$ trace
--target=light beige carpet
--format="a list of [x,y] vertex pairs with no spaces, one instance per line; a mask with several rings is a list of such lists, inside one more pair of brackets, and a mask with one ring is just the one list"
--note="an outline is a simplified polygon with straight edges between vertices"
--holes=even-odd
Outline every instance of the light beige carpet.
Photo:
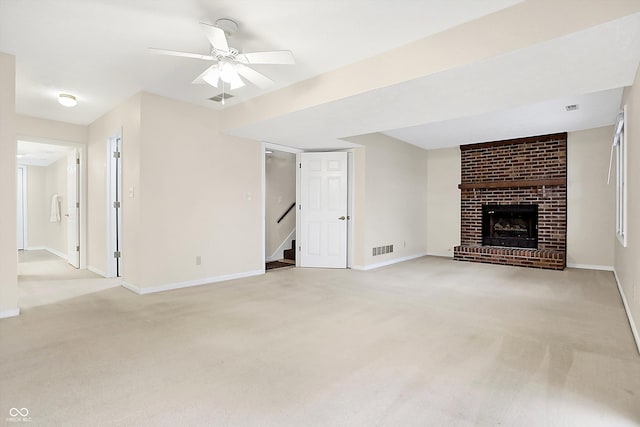
[[372,271],[304,269],[275,270],[263,276],[144,296],[117,288],[24,310],[22,316],[0,321],[0,412],[4,418],[11,408],[28,408],[32,425],[239,426],[635,426],[640,424],[640,359],[611,273],[585,270],[549,271],[456,262],[451,260],[427,257]]
[[23,309],[50,304],[115,287],[121,286],[119,279],[105,279],[91,271],[76,269],[65,260],[45,250],[18,251],[18,277],[19,307]]

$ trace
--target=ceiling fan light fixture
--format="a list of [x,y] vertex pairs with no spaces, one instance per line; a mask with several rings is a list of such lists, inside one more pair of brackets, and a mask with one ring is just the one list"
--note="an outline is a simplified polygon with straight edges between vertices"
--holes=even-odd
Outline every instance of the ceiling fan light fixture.
[[217,88],[218,87],[218,83],[220,76],[220,72],[218,68],[212,67],[202,76],[202,80],[203,80],[208,84],[212,86]]
[[237,77],[237,73],[234,68],[233,65],[227,62],[221,62],[220,65],[220,77],[224,82],[228,83],[232,83],[235,79]]
[[75,96],[68,94],[66,94],[62,93],[58,95],[58,102],[62,105],[66,107],[73,107],[77,105],[77,100]]

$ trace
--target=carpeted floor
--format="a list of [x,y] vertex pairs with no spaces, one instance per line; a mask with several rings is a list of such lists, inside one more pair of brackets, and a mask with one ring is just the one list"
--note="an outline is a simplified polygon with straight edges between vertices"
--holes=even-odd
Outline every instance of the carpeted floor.
[[45,250],[18,251],[18,277],[19,305],[21,309],[50,304],[115,287],[119,287],[121,282],[117,279],[106,279],[90,271],[77,269],[72,266],[65,260]]
[[21,317],[0,320],[0,412],[7,418],[11,408],[28,408],[31,425],[252,426],[638,426],[640,422],[640,360],[611,272],[571,270],[560,272],[456,262],[446,259],[426,257],[371,271],[331,270],[298,268],[275,270],[262,276],[143,296],[117,287],[47,305],[25,308]]

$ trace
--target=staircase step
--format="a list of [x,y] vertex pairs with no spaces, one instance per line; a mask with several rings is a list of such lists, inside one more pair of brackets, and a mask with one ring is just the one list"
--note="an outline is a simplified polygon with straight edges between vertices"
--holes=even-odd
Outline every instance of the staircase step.
[[295,249],[285,249],[283,254],[284,258],[284,259],[295,260]]

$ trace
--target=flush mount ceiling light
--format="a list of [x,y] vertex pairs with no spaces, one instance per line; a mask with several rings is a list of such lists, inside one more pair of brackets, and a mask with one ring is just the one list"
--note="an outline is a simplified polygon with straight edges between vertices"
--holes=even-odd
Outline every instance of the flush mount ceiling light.
[[75,96],[68,94],[64,94],[60,93],[58,97],[58,102],[62,105],[66,107],[73,107],[77,105],[77,100]]

